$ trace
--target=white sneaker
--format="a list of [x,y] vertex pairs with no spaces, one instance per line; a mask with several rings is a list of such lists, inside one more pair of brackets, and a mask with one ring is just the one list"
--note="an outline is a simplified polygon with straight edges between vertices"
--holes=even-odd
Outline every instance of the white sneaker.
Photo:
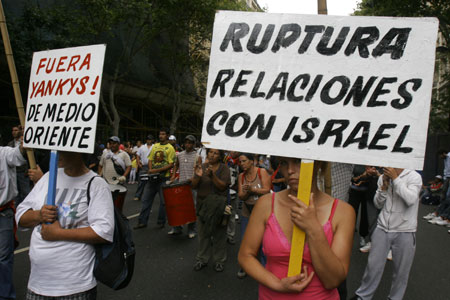
[[433,224],[435,224],[439,221],[443,221],[442,217],[438,216],[439,217],[436,217],[428,221],[428,223]]
[[392,261],[393,257],[392,256],[392,250],[389,250],[387,257],[387,260]]
[[432,212],[428,214],[424,216],[423,215],[423,219],[428,220],[430,220],[437,217],[434,212]]
[[359,242],[360,246],[360,247],[364,247],[366,244],[365,238],[364,237],[360,237],[360,244]]
[[436,223],[436,225],[445,226],[449,227],[450,225],[450,221],[448,220],[440,220],[436,221],[435,225]]
[[370,251],[371,247],[371,242],[367,242],[364,246],[359,249],[360,252],[364,253],[368,253]]

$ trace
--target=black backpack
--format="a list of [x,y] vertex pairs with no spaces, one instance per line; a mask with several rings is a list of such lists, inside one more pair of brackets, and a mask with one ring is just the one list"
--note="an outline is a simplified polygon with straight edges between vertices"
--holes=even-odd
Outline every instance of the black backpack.
[[[131,280],[134,270],[135,248],[128,219],[114,206],[114,219],[115,223],[113,241],[112,243],[98,244],[94,245],[96,254],[94,269],[94,275],[98,281],[115,290],[119,290],[126,287]],[[90,187],[94,178],[100,176],[94,176],[89,181],[87,189],[88,206],[90,202]]]

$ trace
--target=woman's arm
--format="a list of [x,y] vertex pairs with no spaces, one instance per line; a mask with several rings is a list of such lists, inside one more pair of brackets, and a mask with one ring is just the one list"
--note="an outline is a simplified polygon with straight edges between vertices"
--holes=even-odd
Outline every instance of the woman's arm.
[[322,227],[317,218],[315,208],[313,197],[311,196],[310,205],[306,206],[303,202],[297,201],[300,205],[292,210],[292,221],[303,230],[306,232],[307,240],[310,249],[313,266],[317,275],[326,289],[332,289],[337,287],[346,278],[349,268],[351,251],[353,243],[353,239],[355,223],[355,213],[351,206],[342,201],[339,201],[333,220],[334,228],[333,242],[330,248]]
[[203,175],[203,171],[202,166],[201,164],[197,164],[195,167],[194,172],[193,179],[192,177],[191,184],[192,188],[197,188],[200,182],[201,178]]
[[[230,177],[229,171],[228,167],[224,165],[222,170],[227,174],[227,175],[224,177],[228,179],[228,182],[226,179],[225,181],[221,179],[217,176],[216,172],[211,172],[211,179],[216,188],[220,191],[223,191],[227,189],[229,185]],[[219,166],[220,169],[223,166]]]
[[301,275],[280,279],[263,267],[260,263],[257,257],[263,238],[266,223],[270,215],[271,209],[271,195],[266,195],[257,200],[244,235],[238,255],[238,261],[242,268],[252,277],[257,281],[273,290],[280,292],[300,292],[308,285],[312,278],[313,272],[306,277],[304,272]]
[[239,199],[243,200],[244,202],[249,196],[249,195],[248,191],[243,189],[242,179],[244,175],[244,173],[240,173],[242,174],[239,174],[237,179],[238,181],[238,195]]

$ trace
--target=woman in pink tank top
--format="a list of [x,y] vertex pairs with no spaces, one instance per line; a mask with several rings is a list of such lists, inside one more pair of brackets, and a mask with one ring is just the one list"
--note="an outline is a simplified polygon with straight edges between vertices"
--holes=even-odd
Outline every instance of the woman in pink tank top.
[[[336,287],[345,279],[348,271],[355,223],[355,213],[351,206],[320,191],[317,187],[317,176],[319,169],[324,175],[326,163],[315,161],[313,180],[311,190],[310,206],[306,205],[296,198],[300,171],[300,160],[292,158],[280,158],[280,169],[290,188],[278,193],[265,195],[258,200],[253,210],[238,256],[240,265],[244,268],[247,273],[260,283],[259,292],[259,300],[279,299],[340,300]],[[287,277],[293,228],[294,224],[306,233],[306,242],[303,254],[302,274],[295,276]],[[264,268],[257,258],[258,253],[261,243],[268,262]]]

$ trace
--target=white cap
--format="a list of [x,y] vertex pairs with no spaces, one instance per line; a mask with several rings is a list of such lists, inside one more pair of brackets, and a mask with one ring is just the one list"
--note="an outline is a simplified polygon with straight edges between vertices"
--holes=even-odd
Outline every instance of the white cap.
[[174,141],[176,141],[176,137],[174,135],[170,135],[169,140]]
[[434,177],[442,180],[442,176],[441,175],[437,175]]

